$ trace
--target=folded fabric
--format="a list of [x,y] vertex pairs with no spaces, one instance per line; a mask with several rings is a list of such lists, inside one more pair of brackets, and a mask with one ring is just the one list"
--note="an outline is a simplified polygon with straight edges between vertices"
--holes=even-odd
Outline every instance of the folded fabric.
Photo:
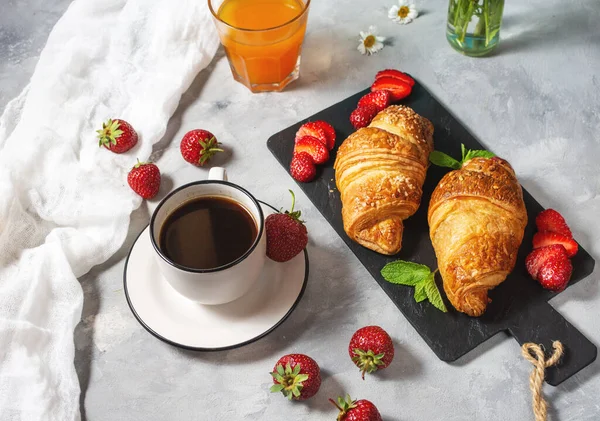
[[[83,294],[77,278],[115,253],[126,238],[131,212],[140,205],[141,199],[132,192],[126,182],[127,173],[136,161],[148,159],[154,144],[164,135],[169,118],[175,110],[182,94],[189,86],[198,72],[210,63],[218,47],[218,39],[205,2],[196,0],[75,0],[52,31],[29,84],[22,94],[8,105],[0,121],[0,412],[2,420],[79,420],[79,383],[74,367],[73,331],[81,316]],[[109,118],[121,118],[132,124],[139,134],[138,146],[119,156],[98,146],[95,130]]]

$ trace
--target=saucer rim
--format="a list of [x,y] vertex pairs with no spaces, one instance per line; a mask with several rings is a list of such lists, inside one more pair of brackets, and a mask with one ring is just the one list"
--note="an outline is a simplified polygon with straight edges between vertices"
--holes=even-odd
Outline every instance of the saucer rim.
[[[286,320],[296,308],[303,297],[308,282],[309,270],[309,262],[307,248],[304,249],[305,273],[302,287],[297,298],[285,315],[271,327],[269,329],[255,337],[239,343],[222,347],[199,347],[191,346],[179,343],[165,337],[157,333],[149,326],[145,322],[138,314],[132,304],[127,287],[127,270],[131,254],[140,237],[149,227],[150,222],[140,231],[129,250],[125,263],[123,273],[123,284],[126,301],[131,311],[136,319],[146,331],[158,339],[168,344],[178,348],[191,351],[212,352],[236,349],[257,341],[270,334]],[[262,200],[256,199],[256,201],[278,212],[276,208]]]

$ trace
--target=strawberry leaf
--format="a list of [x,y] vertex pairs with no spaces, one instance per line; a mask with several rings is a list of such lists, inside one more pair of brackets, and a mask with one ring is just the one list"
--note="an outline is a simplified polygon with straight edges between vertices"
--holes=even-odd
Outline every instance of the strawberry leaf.
[[299,383],[303,382],[307,380],[308,380],[309,376],[306,374],[300,374],[295,377],[295,381]]
[[281,392],[284,388],[285,387],[281,384],[275,384],[271,386],[270,391],[274,393],[276,393]]

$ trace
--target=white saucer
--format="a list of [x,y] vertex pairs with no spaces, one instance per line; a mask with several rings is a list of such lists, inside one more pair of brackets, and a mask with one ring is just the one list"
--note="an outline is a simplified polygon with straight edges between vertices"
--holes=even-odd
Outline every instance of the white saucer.
[[[305,250],[288,262],[278,263],[267,258],[263,271],[252,290],[244,296],[234,302],[213,306],[200,304],[186,298],[175,291],[159,272],[149,234],[149,230],[147,226],[137,238],[130,251],[125,264],[124,277],[124,289],[127,301],[134,315],[144,328],[158,338],[172,345],[191,350],[210,351],[236,348],[257,340],[271,332],[289,316],[302,297],[308,278],[308,256]],[[273,207],[261,202],[265,218],[276,211]]]

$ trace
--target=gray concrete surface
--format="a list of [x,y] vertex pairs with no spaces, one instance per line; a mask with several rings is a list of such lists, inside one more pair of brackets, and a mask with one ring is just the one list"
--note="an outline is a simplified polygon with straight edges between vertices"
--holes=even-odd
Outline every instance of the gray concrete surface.
[[[600,153],[600,98],[597,72],[600,67],[600,7],[597,0],[551,1],[507,2],[500,49],[493,56],[480,59],[465,58],[448,47],[444,35],[447,0],[419,0],[420,17],[408,26],[395,26],[385,15],[393,0],[315,2],[311,11],[300,80],[283,93],[254,95],[232,80],[222,51],[207,70],[200,73],[184,98],[154,156],[160,166],[170,170],[166,182],[176,186],[187,181],[206,177],[207,170],[191,168],[179,160],[178,141],[189,128],[201,127],[213,131],[233,152],[214,161],[228,168],[231,180],[247,187],[260,198],[277,206],[285,206],[294,183],[270,155],[264,142],[273,133],[368,86],[377,69],[396,66],[416,76],[491,150],[511,161],[523,185],[545,206],[555,208],[564,214],[581,244],[597,258],[600,254],[600,180],[596,166]],[[81,279],[85,300],[82,320],[75,334],[76,365],[82,388],[82,418],[89,420],[332,420],[336,413],[326,399],[342,393],[374,401],[386,421],[435,420],[532,420],[528,382],[530,365],[521,358],[518,343],[502,333],[451,365],[438,360],[305,196],[295,188],[310,234],[311,277],[304,298],[290,318],[266,338],[237,350],[206,354],[181,351],[156,340],[137,323],[127,307],[122,288],[123,261],[138,232],[146,225],[153,203],[145,204],[132,215],[130,233],[119,253]],[[25,86],[48,33],[68,5],[67,0],[2,1],[0,17],[0,109]],[[308,353],[320,363],[325,377],[319,395],[307,403],[292,403],[268,392],[271,368],[280,355],[290,352]],[[546,386],[551,420],[600,420],[600,362],[596,362],[557,388]],[[389,369],[362,382],[345,351],[352,332],[366,324],[378,324],[390,331],[396,343],[396,357]],[[555,298],[551,304],[596,344],[600,343],[598,269],[594,274]],[[358,32],[376,23],[390,42],[377,56],[365,57],[356,52]]]

